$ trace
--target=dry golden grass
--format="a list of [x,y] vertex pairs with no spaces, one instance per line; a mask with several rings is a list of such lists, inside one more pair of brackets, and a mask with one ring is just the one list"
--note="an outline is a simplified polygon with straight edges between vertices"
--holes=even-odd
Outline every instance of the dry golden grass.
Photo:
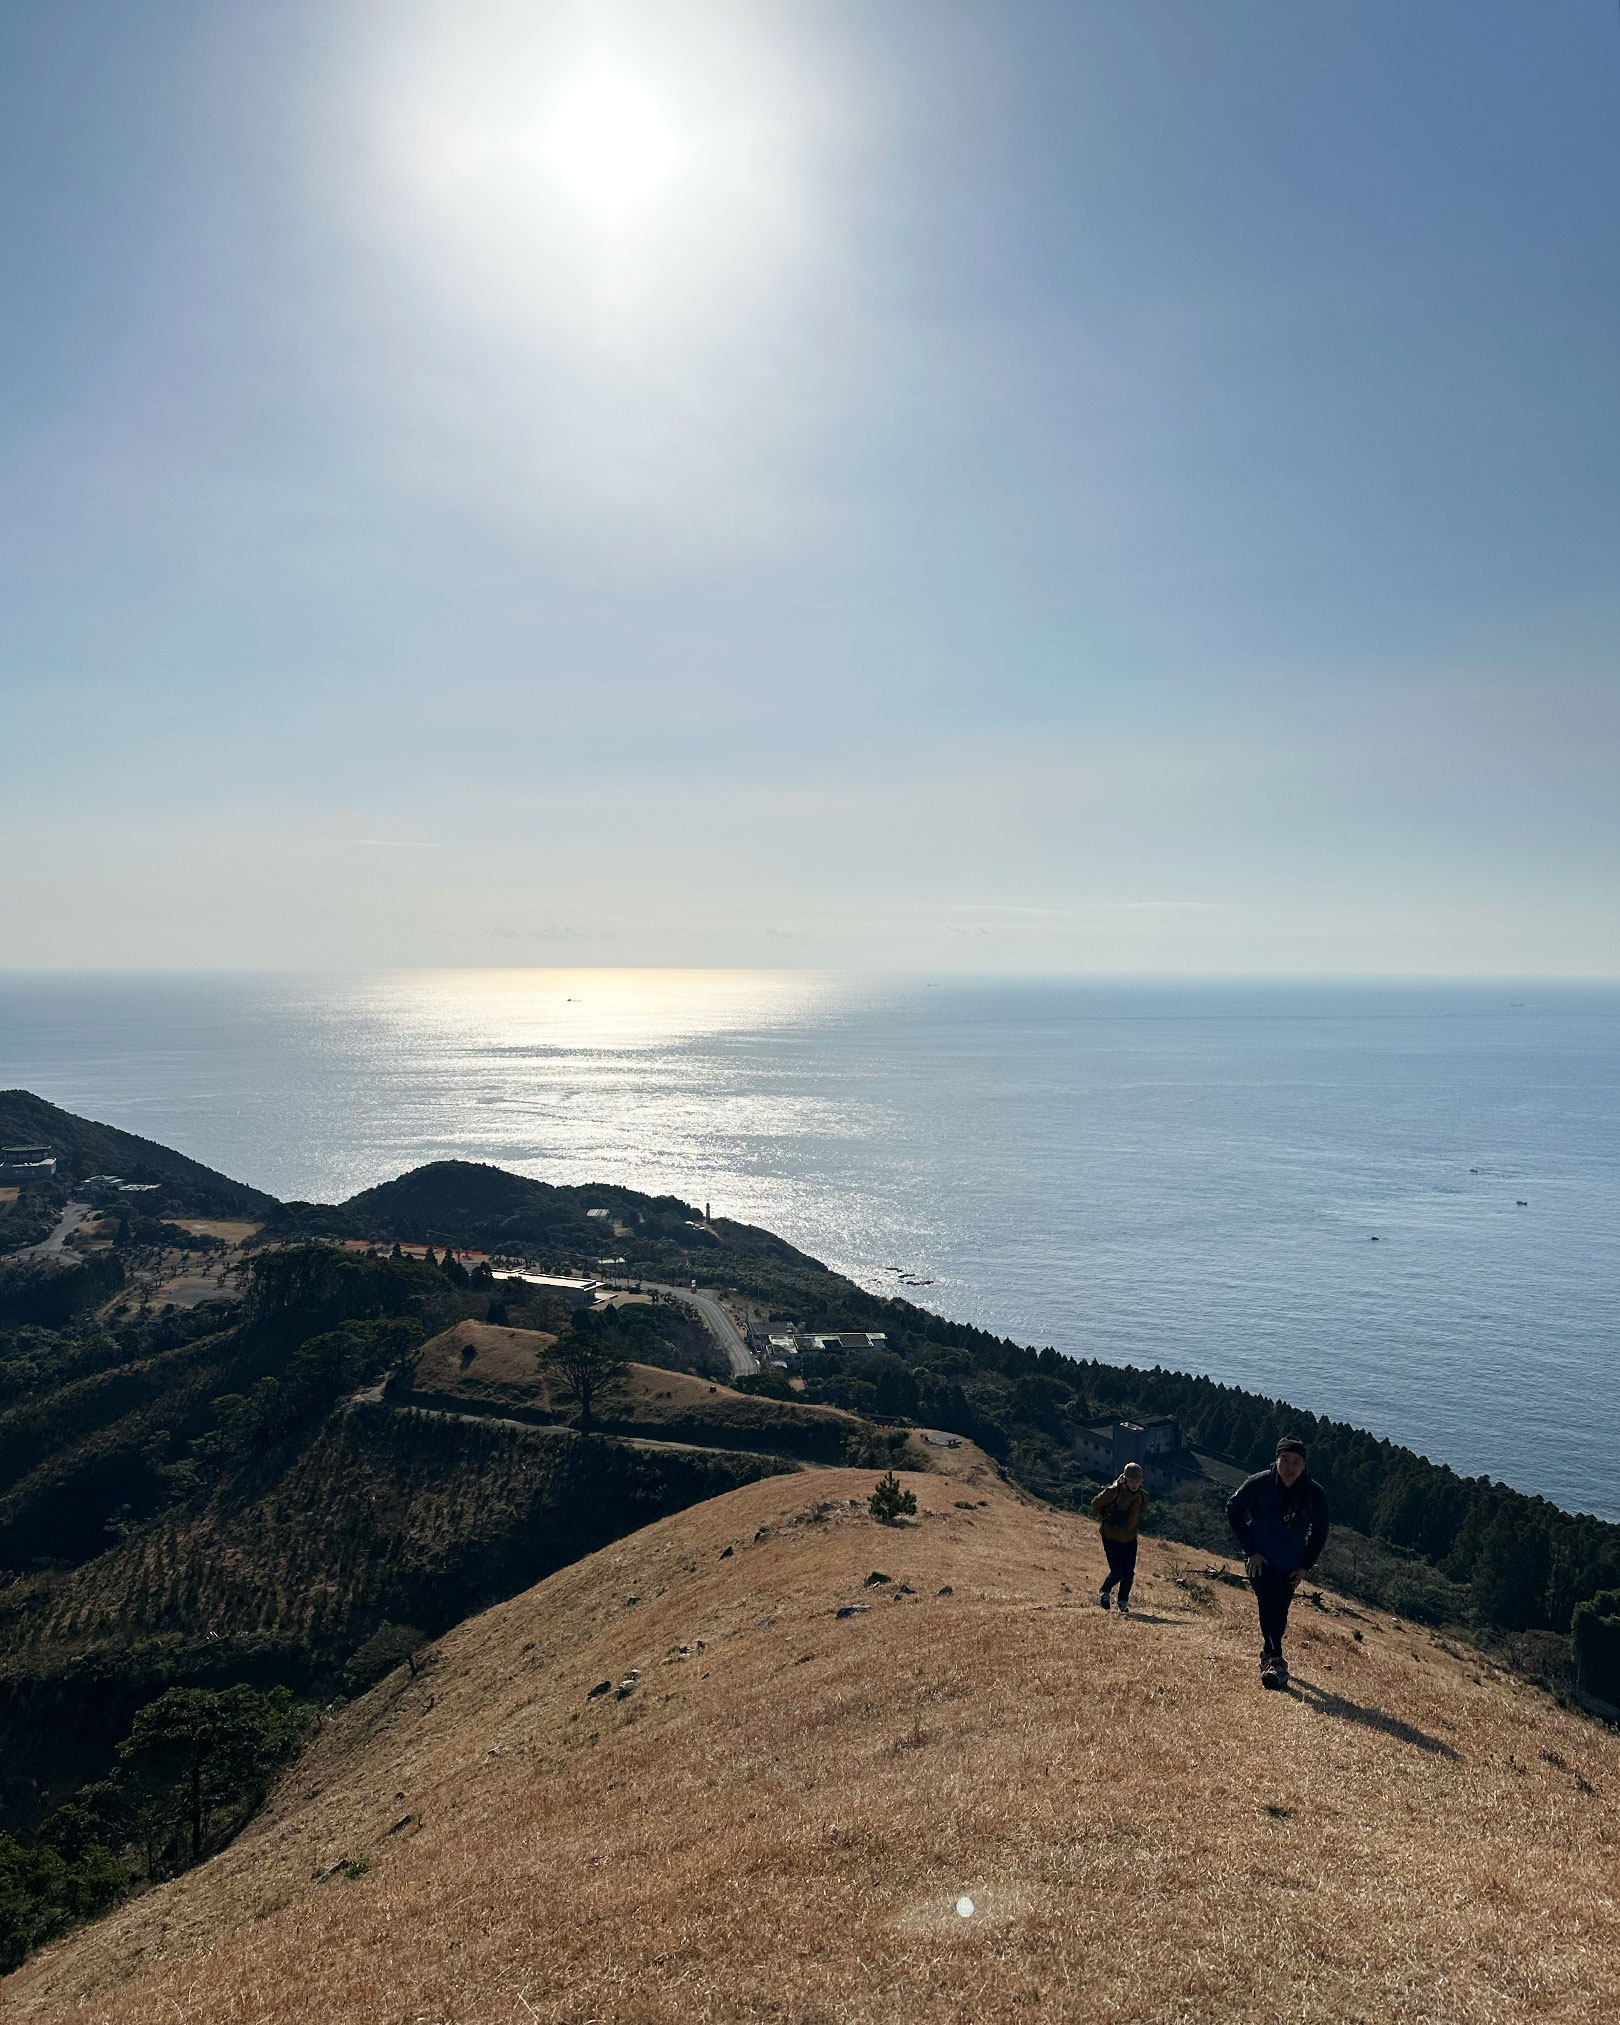
[[415,1386],[420,1393],[463,1398],[487,1404],[519,1405],[536,1411],[552,1411],[551,1390],[538,1358],[556,1341],[554,1335],[467,1320],[427,1341],[417,1354]]
[[261,1224],[252,1220],[177,1217],[172,1220],[182,1228],[192,1233],[217,1237],[229,1246],[239,1246],[258,1234]]
[[[989,1477],[912,1476],[919,1519],[891,1531],[864,1516],[871,1472],[822,1471],[760,1482],[648,1528],[454,1631],[417,1681],[400,1674],[328,1723],[267,1814],[228,1852],[40,1957],[3,1986],[10,2017],[113,2025],[503,2025],[768,2020],[797,2025],[989,2020],[1601,2021],[1620,2013],[1620,1742],[1424,1634],[1335,1606],[1297,1608],[1295,1696],[1260,1692],[1250,1598],[1201,1577],[1202,1554],[1148,1541],[1132,1621],[1098,1611],[1095,1529],[1012,1497]],[[638,1669],[633,1693],[586,1698]]]
[[[416,1357],[415,1389],[420,1393],[464,1397],[485,1402],[519,1405],[535,1410],[571,1414],[576,1407],[572,1393],[540,1360],[556,1340],[552,1334],[468,1320],[458,1323],[423,1344]],[[705,1411],[726,1400],[743,1399],[729,1388],[683,1373],[632,1362],[626,1376],[600,1410],[633,1419],[668,1418],[701,1405]]]
[[[599,1402],[598,1413],[615,1426],[632,1427],[656,1438],[665,1428],[691,1441],[707,1435],[722,1445],[771,1447],[773,1434],[818,1437],[831,1456],[839,1455],[843,1440],[861,1427],[857,1418],[837,1408],[777,1401],[739,1393],[726,1385],[661,1367],[630,1362],[622,1380]],[[465,1320],[428,1341],[417,1354],[414,1393],[434,1402],[514,1407],[571,1418],[576,1410],[573,1395],[539,1360],[555,1339],[543,1333]]]

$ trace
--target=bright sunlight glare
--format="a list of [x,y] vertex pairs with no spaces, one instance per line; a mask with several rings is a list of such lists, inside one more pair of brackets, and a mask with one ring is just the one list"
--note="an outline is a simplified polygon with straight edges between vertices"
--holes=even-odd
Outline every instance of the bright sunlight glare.
[[607,208],[623,209],[648,197],[664,183],[678,164],[681,152],[677,136],[654,98],[638,85],[618,77],[602,76],[577,86],[564,100],[550,127],[548,153],[555,170],[578,197]]

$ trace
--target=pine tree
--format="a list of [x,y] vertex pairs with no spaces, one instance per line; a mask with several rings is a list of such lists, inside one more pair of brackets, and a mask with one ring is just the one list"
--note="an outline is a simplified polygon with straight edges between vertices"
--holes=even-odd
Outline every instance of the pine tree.
[[915,1514],[917,1507],[915,1495],[911,1490],[902,1488],[894,1471],[890,1470],[879,1482],[869,1500],[869,1510],[872,1516],[885,1523],[893,1523],[899,1516]]

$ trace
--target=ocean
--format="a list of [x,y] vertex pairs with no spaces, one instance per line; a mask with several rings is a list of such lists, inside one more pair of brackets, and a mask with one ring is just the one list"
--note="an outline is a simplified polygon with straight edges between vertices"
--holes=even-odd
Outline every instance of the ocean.
[[1620,988],[1571,984],[1127,982],[1058,978],[876,978],[764,972],[500,970],[343,977],[10,974],[0,977],[0,1082],[164,1142],[280,1196],[330,1201],[437,1157],[485,1160],[551,1181],[615,1180],[768,1226],[854,1278],[1027,1342],[1078,1355],[1204,1372],[1357,1423],[1456,1467],[1619,1520]]

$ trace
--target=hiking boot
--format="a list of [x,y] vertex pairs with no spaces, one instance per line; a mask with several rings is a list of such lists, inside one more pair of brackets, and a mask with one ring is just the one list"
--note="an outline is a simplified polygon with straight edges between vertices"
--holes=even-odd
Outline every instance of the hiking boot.
[[1130,1611],[1128,1602],[1122,1597],[1119,1601],[1117,1606],[1119,1613],[1123,1616],[1129,1617]]
[[1286,1661],[1280,1653],[1276,1658],[1275,1665],[1274,1686],[1280,1689],[1288,1689],[1290,1682],[1290,1672]]
[[1100,1605],[1105,1611],[1111,1608],[1110,1592],[1105,1587],[1099,1590],[1098,1600]]
[[1260,1666],[1260,1677],[1262,1686],[1267,1689],[1280,1689],[1285,1687],[1287,1679],[1286,1669],[1279,1655],[1267,1653],[1263,1656]]

